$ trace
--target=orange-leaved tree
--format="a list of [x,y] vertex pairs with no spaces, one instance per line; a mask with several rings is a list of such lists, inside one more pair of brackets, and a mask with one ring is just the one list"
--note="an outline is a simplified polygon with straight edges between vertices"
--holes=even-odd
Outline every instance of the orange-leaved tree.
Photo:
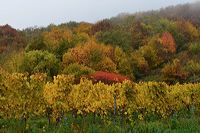
[[171,33],[167,32],[164,32],[162,35],[161,39],[161,43],[166,51],[166,52],[175,53],[176,51],[176,45],[173,37]]

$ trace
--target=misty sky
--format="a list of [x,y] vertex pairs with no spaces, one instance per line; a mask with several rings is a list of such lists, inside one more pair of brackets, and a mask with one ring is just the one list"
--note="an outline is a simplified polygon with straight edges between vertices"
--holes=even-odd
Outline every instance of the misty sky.
[[20,28],[20,29],[37,25],[38,26],[46,26],[52,23],[57,24],[66,22],[70,21],[80,21],[95,22],[101,19],[115,16],[120,13],[125,12],[132,13],[140,11],[144,11],[153,9],[157,9],[171,5],[181,4],[191,2],[198,1],[196,0],[0,0],[0,25],[7,24],[11,25],[15,28]]

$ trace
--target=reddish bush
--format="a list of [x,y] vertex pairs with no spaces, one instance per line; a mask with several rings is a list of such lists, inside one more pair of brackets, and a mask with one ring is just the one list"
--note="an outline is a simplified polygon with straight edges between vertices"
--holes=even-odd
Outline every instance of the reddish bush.
[[94,73],[87,76],[87,77],[93,81],[95,83],[100,81],[107,84],[118,83],[118,82],[120,83],[126,80],[131,80],[127,77],[119,74],[106,72],[100,71],[98,71]]

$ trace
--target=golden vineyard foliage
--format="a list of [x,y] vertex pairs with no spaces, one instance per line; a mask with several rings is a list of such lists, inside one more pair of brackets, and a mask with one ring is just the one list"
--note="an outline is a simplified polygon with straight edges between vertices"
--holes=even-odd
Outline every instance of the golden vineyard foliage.
[[22,118],[27,119],[28,117],[35,116],[42,116],[45,111],[43,96],[42,91],[43,93],[43,87],[45,83],[46,78],[46,74],[36,74],[29,76],[25,73],[26,74],[20,73],[16,73],[10,74],[3,72],[4,73],[0,73],[1,75],[1,89],[0,102],[1,106],[0,111],[0,117],[7,118],[15,118],[19,119]]
[[150,114],[155,114],[159,116],[161,117],[159,118],[166,118],[173,114],[174,113],[179,111],[183,109],[189,109],[193,106],[200,114],[200,107],[200,84],[191,84],[193,83],[187,84],[178,84],[172,85],[170,86],[165,83],[161,82],[142,82],[140,83],[135,85],[134,89],[136,94],[133,98],[133,100],[129,101],[128,110],[129,114],[131,114],[135,112],[139,113],[142,118]]
[[10,74],[1,69],[0,72],[0,117],[8,119],[13,118],[19,119],[23,118],[28,119],[37,116],[43,116],[48,113],[52,120],[56,121],[57,119],[62,117],[66,114],[71,112],[77,115],[85,115],[92,113],[98,114],[102,116],[108,116],[113,113],[115,105],[117,114],[128,115],[129,120],[134,120],[137,118],[132,118],[133,114],[137,114],[138,119],[144,120],[148,116],[153,114],[161,118],[167,118],[183,109],[189,110],[190,108],[194,108],[200,114],[200,83],[192,84],[193,83],[169,85],[163,82],[148,82],[132,83],[129,81],[125,81],[122,83],[107,85],[101,82],[94,84],[90,80],[82,79],[79,84],[74,84],[74,77],[69,75],[58,75],[54,77],[53,81],[46,82],[46,75],[41,73],[36,74],[29,76],[28,74],[18,73]]
[[48,107],[53,110],[51,111],[53,112],[47,112],[49,113],[53,116],[51,116],[53,119],[54,120],[59,117],[60,117],[59,114],[60,116],[62,112],[68,112],[70,108],[69,107],[69,100],[68,96],[71,91],[72,87],[72,84],[74,80],[74,78],[73,76],[65,75],[56,75],[58,76],[54,76],[54,78],[53,82],[47,82],[45,86],[44,85],[43,96],[44,97],[47,107]]
[[86,80],[81,80],[80,84],[76,85],[74,85],[74,87],[69,95],[70,102],[70,106],[72,110],[76,110],[78,114],[83,114],[93,112],[94,113],[105,115],[103,114],[108,114],[108,112],[113,110],[114,100],[113,98],[115,94],[117,97],[117,108],[119,108],[125,106],[127,101],[125,95],[125,89],[123,85],[123,84],[118,83],[120,84],[107,85],[103,83],[100,82],[96,84],[92,84],[92,81]]

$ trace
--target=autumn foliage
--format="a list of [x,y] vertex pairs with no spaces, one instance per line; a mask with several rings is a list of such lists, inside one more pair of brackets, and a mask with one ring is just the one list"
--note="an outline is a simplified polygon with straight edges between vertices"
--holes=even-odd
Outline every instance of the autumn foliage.
[[[68,122],[72,120],[73,123],[80,119],[87,121],[85,117],[91,115],[97,117],[110,126],[110,125],[117,114],[120,118],[118,123],[124,122],[128,128],[140,121],[149,121],[168,118],[171,121],[178,114],[182,114],[183,111],[196,113],[199,117],[200,111],[200,28],[198,23],[195,24],[188,20],[182,19],[171,19],[161,16],[168,16],[167,14],[159,16],[163,11],[159,13],[149,12],[142,14],[129,15],[123,14],[119,16],[103,20],[93,24],[85,22],[71,22],[45,27],[28,28],[23,30],[17,30],[8,25],[0,26],[0,132],[4,132],[1,119],[7,121],[14,120],[22,122],[33,119],[37,120],[41,118],[53,124],[65,123],[66,125],[71,126]],[[29,132],[47,132],[43,130],[34,130]],[[189,19],[195,18],[185,17]]]
[[162,70],[163,73],[166,79],[166,81],[168,81],[172,82],[172,83],[177,81],[178,79],[179,83],[182,79],[183,80],[187,78],[187,72],[183,70],[182,66],[181,68],[181,64],[180,60],[176,59],[172,62],[172,63],[165,66]]
[[161,41],[161,42],[166,51],[170,52],[171,53],[175,53],[176,51],[176,45],[173,37],[169,32],[165,32],[162,34]]
[[100,21],[96,23],[96,24],[92,26],[91,30],[91,34],[93,34],[93,35],[98,32],[103,31],[107,31],[111,29],[112,29],[113,26],[112,25],[110,21],[106,19],[101,21]]
[[17,49],[22,48],[26,45],[24,45],[25,41],[21,34],[15,29],[8,25],[3,25],[5,26],[0,26],[0,53],[1,53],[7,50],[8,51],[12,49]]
[[87,76],[88,77],[93,81],[95,82],[99,82],[100,81],[106,83],[121,83],[126,80],[130,81],[131,80],[127,77],[119,74],[106,72],[100,71],[98,71],[94,73]]

